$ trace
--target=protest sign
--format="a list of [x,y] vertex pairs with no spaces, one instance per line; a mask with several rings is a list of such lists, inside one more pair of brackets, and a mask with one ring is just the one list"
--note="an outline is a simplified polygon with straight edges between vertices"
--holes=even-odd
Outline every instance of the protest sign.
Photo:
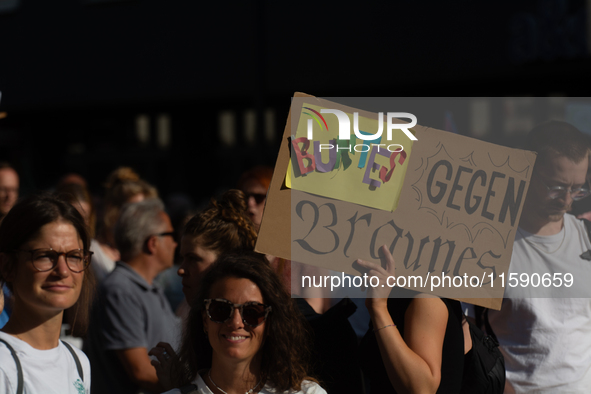
[[[504,292],[515,234],[535,161],[535,153],[501,146],[418,125],[411,127],[417,141],[413,141],[406,165],[398,203],[378,209],[372,204],[353,203],[337,196],[331,198],[294,189],[293,178],[289,189],[286,176],[290,163],[290,149],[294,147],[292,142],[305,107],[331,108],[351,114],[355,112],[369,119],[378,119],[378,115],[306,95],[295,94],[269,191],[256,247],[257,251],[319,267],[359,276],[354,264],[357,258],[379,262],[378,250],[381,245],[387,245],[396,260],[396,277],[404,280],[399,286],[454,299],[469,299],[481,305],[498,309]],[[377,166],[368,173],[374,179],[381,179]],[[361,182],[346,187],[368,186]]]

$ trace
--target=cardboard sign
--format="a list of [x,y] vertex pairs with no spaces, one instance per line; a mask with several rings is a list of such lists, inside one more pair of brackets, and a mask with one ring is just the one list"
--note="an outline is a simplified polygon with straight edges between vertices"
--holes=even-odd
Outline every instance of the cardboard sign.
[[397,209],[393,212],[286,188],[285,179],[290,159],[292,124],[297,124],[304,104],[337,109],[350,113],[357,112],[370,119],[378,115],[297,93],[293,101],[270,188],[256,246],[257,251],[319,267],[354,275],[360,275],[353,265],[357,258],[379,263],[378,248],[386,244],[396,260],[396,277],[406,280],[397,286],[450,298],[465,300],[496,309],[500,308],[504,290],[501,281],[503,277],[506,285],[514,238],[535,161],[535,153],[501,146],[421,126],[412,127],[416,137],[401,190]]

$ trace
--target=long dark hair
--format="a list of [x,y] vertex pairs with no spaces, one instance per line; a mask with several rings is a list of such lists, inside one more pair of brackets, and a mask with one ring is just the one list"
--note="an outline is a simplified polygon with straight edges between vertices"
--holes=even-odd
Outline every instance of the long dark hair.
[[259,352],[261,356],[261,371],[263,378],[279,392],[290,390],[301,390],[302,381],[307,378],[309,350],[307,346],[308,332],[304,327],[301,314],[296,308],[280,279],[271,268],[263,255],[248,250],[237,254],[228,254],[222,255],[203,278],[198,295],[193,302],[185,327],[179,352],[179,362],[173,369],[173,381],[179,388],[194,380],[199,370],[211,367],[212,349],[203,328],[204,299],[208,298],[213,285],[222,279],[231,277],[248,279],[257,285],[262,294],[264,303],[271,306],[272,310],[265,323],[265,339]]
[[[85,221],[78,211],[69,203],[49,194],[41,194],[28,197],[18,202],[3,219],[0,225],[0,252],[5,254],[6,258],[2,259],[4,266],[0,271],[0,282],[5,282],[12,292],[12,283],[6,279],[5,274],[13,272],[19,259],[12,252],[19,249],[27,242],[35,238],[44,225],[61,220],[68,222],[74,227],[83,244],[83,249],[88,250],[90,245],[89,234]],[[88,268],[84,273],[84,277],[80,295],[76,303],[68,309],[70,320],[65,322],[70,324],[72,335],[82,336],[88,328],[89,311],[93,296],[95,284],[93,272]]]

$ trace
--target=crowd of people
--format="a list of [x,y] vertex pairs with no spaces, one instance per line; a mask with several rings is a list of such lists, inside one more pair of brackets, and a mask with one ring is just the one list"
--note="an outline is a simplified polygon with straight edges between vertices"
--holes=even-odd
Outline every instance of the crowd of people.
[[[427,296],[405,289],[403,297],[389,298],[390,287],[370,287],[364,304],[369,316],[367,333],[359,340],[348,319],[357,307],[349,300],[327,300],[320,293],[292,286],[292,276],[320,269],[253,251],[273,170],[259,166],[244,173],[236,187],[211,200],[205,209],[188,215],[179,229],[175,229],[157,190],[128,167],[115,170],[108,178],[103,206],[97,208],[84,179],[74,174],[63,177],[52,191],[20,198],[18,174],[7,162],[0,165],[0,308],[0,393],[175,393],[225,394],[246,393],[355,393],[466,393],[466,365],[474,360],[468,324],[459,301]],[[538,153],[515,241],[510,272],[521,272],[542,266],[550,270],[573,272],[582,278],[590,273],[591,243],[585,224],[568,213],[573,203],[591,194],[587,177],[591,147],[586,136],[568,123],[553,121],[537,126],[528,135],[528,148]],[[489,331],[494,331],[507,365],[505,393],[587,393],[591,385],[591,300],[587,298],[531,298],[508,288],[500,311],[484,312]],[[157,280],[158,275],[174,267],[176,246],[184,301],[174,309]],[[395,262],[387,247],[380,248],[381,262],[358,261],[359,266],[382,281],[394,273]],[[62,340],[66,328],[67,335],[84,339],[82,350]]]

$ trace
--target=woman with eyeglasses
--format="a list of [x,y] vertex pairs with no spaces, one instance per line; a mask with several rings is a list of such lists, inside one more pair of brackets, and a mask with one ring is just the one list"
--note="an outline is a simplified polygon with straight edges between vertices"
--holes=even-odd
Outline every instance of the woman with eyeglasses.
[[94,287],[94,278],[91,270],[87,270],[90,260],[88,231],[83,218],[72,205],[53,196],[41,195],[27,198],[16,204],[6,216],[0,226],[0,282],[7,284],[13,295],[14,302],[12,315],[0,333],[0,393],[68,393],[77,394],[90,392],[90,364],[83,352],[59,340],[64,311],[70,310],[72,335],[83,335],[87,327],[89,307]]
[[308,377],[305,358],[308,354],[305,338],[305,331],[296,309],[278,277],[270,267],[264,256],[251,252],[244,252],[239,254],[222,256],[205,276],[197,295],[193,301],[183,336],[178,359],[173,369],[174,383],[182,389],[170,390],[168,394],[187,393],[211,394],[262,393],[320,394],[326,393],[315,381]]

